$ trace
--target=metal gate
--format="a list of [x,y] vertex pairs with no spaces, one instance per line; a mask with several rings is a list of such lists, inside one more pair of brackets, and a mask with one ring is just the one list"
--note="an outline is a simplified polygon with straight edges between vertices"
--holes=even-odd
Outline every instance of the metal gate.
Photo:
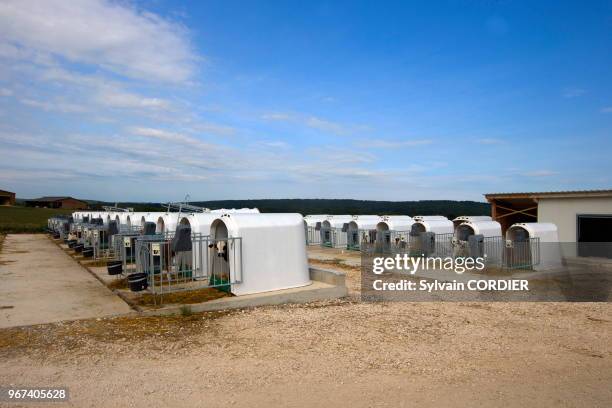
[[135,268],[136,252],[136,241],[140,234],[135,232],[129,233],[124,232],[116,234],[111,237],[110,244],[111,247],[110,251],[114,255],[113,259],[122,261],[122,274],[125,275],[134,272]]
[[412,233],[409,234],[409,251],[412,256],[441,257],[442,258],[452,256],[452,245],[453,235],[452,233],[440,234],[436,234],[432,232],[422,232]]
[[307,226],[306,229],[306,234],[307,244],[310,245],[320,245],[321,243],[321,237],[320,230],[315,226]]
[[538,237],[514,241],[506,239],[503,255],[503,267],[510,269],[533,269],[533,267],[540,264],[540,241]]
[[452,256],[456,258],[460,257],[483,258],[486,265],[501,266],[503,261],[504,253],[504,242],[502,237],[500,236],[485,237],[481,235],[470,235],[467,240],[460,240],[454,237],[452,239]]
[[177,250],[173,245],[173,237],[165,235],[141,236],[136,241],[136,272],[147,274],[148,290],[155,294],[160,294],[181,291],[209,288],[215,288],[229,292],[232,284],[242,283],[242,238],[236,237],[217,240],[197,233],[191,234],[190,246]]
[[344,228],[326,227],[321,227],[320,233],[321,239],[321,246],[325,247],[334,248],[346,248],[347,242],[347,234]]
[[357,251],[361,250],[362,244],[368,244],[376,242],[376,230],[360,229],[356,230],[349,230],[347,233],[347,249]]

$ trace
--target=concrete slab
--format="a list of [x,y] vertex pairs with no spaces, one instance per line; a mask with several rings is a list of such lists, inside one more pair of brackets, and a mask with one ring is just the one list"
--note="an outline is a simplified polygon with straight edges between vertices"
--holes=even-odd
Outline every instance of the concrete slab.
[[5,239],[0,257],[0,328],[53,322],[133,313],[129,306],[101,283],[43,234],[10,234]]
[[[346,286],[339,286],[317,281],[312,281],[310,285],[302,287],[268,292],[232,297],[226,297],[202,303],[187,305],[192,312],[214,311],[241,308],[246,308],[269,305],[277,305],[291,303],[307,303],[316,301],[336,299],[347,295],[347,290]],[[184,305],[169,305],[159,308],[142,310],[142,315],[169,315],[182,313],[184,309]]]
[[114,282],[123,278],[123,275],[109,275],[108,270],[106,266],[90,266],[84,265],[88,270],[96,276],[103,282],[108,285]]
[[[346,296],[348,292],[345,283],[345,274],[341,272],[311,267],[309,271],[312,284],[303,287],[236,297],[228,297],[212,300],[202,303],[188,305],[193,312],[212,311],[237,308],[244,308],[267,305],[274,305],[286,303],[306,303],[315,301],[335,299]],[[138,311],[148,315],[158,315],[179,314],[183,305],[171,304],[161,307],[132,306]],[[87,267],[90,271],[106,284],[110,284],[118,279],[118,277],[108,275],[106,267]],[[116,289],[115,293],[127,302],[131,302],[133,293],[126,289]]]
[[361,255],[360,251],[354,251],[345,249],[331,248],[316,246],[308,246],[307,249],[309,259],[325,261],[337,261],[348,266],[354,266],[358,267],[361,266]]

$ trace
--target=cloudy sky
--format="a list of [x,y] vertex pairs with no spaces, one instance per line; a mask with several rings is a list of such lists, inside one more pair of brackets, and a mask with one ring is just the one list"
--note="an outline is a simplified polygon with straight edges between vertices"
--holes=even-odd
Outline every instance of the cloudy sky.
[[612,188],[612,2],[435,2],[292,2],[252,1],[178,2],[163,0],[148,2],[88,0],[0,0],[0,189],[16,191],[18,196],[63,195],[110,200],[180,200],[188,193],[193,200],[263,198],[347,198],[404,200],[427,199],[481,199],[485,192],[602,188]]

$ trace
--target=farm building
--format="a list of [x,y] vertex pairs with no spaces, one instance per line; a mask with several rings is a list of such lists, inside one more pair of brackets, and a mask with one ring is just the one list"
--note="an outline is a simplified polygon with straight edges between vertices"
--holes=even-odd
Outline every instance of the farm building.
[[547,192],[523,193],[508,193],[486,194],[485,196],[491,205],[493,219],[501,224],[504,233],[512,224],[526,222],[547,222],[557,225],[560,242],[600,242],[609,241],[611,237],[605,235],[612,229],[612,190],[588,190],[586,191]]
[[88,209],[88,204],[87,202],[70,197],[66,196],[60,197],[54,197],[46,196],[42,197],[25,201],[27,207],[33,207],[53,208],[74,209]]
[[0,190],[0,205],[14,205],[15,203],[15,194],[16,193],[3,190]]
[[[612,229],[612,190],[586,190],[579,191],[540,192],[526,193],[504,193],[486,194],[485,196],[491,205],[492,213],[492,218],[500,223],[504,234],[510,226],[516,223],[530,223],[535,222],[556,224],[558,230],[558,238],[561,243],[578,243],[611,242],[609,233]],[[598,255],[611,257],[608,250],[602,247],[604,253]],[[588,246],[582,246],[588,253]],[[578,255],[582,255],[580,249]]]

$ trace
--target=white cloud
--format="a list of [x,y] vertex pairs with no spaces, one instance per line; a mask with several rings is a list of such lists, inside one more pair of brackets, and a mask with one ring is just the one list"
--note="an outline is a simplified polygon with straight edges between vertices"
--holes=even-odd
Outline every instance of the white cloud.
[[198,57],[190,43],[186,29],[177,23],[169,21],[149,12],[144,12],[123,2],[113,2],[102,0],[83,0],[75,1],[53,0],[38,1],[34,0],[7,0],[0,3],[0,54],[17,58],[26,58],[30,60],[33,55],[58,57],[76,63],[90,64],[106,70],[139,79],[173,82],[185,82],[192,78]]
[[288,114],[282,113],[269,113],[262,115],[262,119],[266,120],[277,121],[288,121],[292,119],[292,116]]
[[289,122],[321,131],[338,135],[348,135],[364,127],[342,124],[310,115],[311,116],[306,115],[285,113],[279,112],[274,112],[270,113],[262,114],[261,118],[268,121],[282,121]]
[[236,133],[236,129],[230,126],[219,125],[217,124],[205,122],[200,122],[192,126],[193,130],[197,132],[202,132],[226,136],[231,136]]
[[372,163],[376,161],[376,156],[371,153],[362,151],[355,151],[345,148],[326,146],[321,146],[317,147],[314,147],[307,150],[307,154],[311,157],[316,157],[321,163],[325,163],[324,167],[329,167],[336,164],[357,163]]
[[65,113],[82,113],[88,110],[82,105],[65,102],[56,100],[54,101],[43,101],[27,98],[23,98],[18,100],[25,105],[38,108],[47,111],[55,111]]
[[115,108],[158,109],[165,110],[170,107],[170,102],[160,98],[150,98],[127,92],[115,87],[103,87],[98,92],[95,98],[96,101],[105,106]]
[[140,136],[149,137],[168,142],[178,143],[185,144],[197,147],[202,147],[209,148],[213,146],[202,141],[192,137],[179,133],[159,129],[143,127],[133,127],[128,130],[133,134]]
[[326,120],[312,116],[307,118],[305,122],[306,125],[312,128],[336,134],[343,135],[349,133],[348,129],[342,125]]
[[607,106],[609,107],[603,107],[601,110],[602,113],[612,113],[612,106]]
[[263,146],[274,148],[280,148],[284,149],[289,147],[289,144],[283,141],[260,141],[262,142],[258,142]]
[[13,95],[13,91],[7,88],[0,88],[0,96],[8,97]]
[[553,176],[558,174],[557,172],[549,170],[533,170],[535,171],[531,171],[523,173],[522,174],[523,176],[530,177],[548,177]]

